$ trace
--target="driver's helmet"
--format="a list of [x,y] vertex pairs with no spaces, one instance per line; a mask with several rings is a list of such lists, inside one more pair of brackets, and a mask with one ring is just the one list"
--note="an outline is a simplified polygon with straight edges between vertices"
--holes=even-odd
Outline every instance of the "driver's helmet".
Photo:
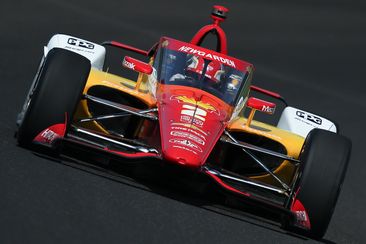
[[[205,73],[205,77],[216,84],[219,84],[224,73],[224,68],[222,64],[220,62],[213,60],[208,65]],[[202,75],[202,73],[204,66],[204,59],[201,57],[196,56],[192,55],[188,60],[187,63],[187,67],[186,71],[187,75],[192,77],[192,75],[196,74]]]

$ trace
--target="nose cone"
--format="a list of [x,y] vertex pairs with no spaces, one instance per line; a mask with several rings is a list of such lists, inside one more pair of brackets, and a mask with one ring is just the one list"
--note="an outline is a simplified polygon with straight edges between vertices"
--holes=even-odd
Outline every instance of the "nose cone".
[[[203,161],[201,149],[191,141],[184,139],[171,139],[173,140],[169,140],[169,144],[175,144],[166,147],[162,150],[164,159],[174,163],[193,168],[196,168],[202,165]],[[196,150],[192,148],[197,148],[197,150]]]
[[200,90],[191,88],[187,89],[180,88],[178,89],[172,89],[161,97],[159,105],[159,110],[160,130],[162,142],[162,152],[164,159],[171,162],[194,168],[200,167],[206,160],[215,144],[222,133],[228,117],[228,112],[223,107],[228,108],[226,104],[220,104],[220,100],[209,94]]

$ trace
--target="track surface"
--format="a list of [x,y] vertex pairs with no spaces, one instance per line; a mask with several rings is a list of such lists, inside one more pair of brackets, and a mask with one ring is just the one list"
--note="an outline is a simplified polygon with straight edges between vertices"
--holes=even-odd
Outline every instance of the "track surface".
[[[0,75],[2,84],[0,94],[0,243],[238,243],[286,243],[315,242],[286,234],[269,220],[262,220],[250,214],[231,214],[201,206],[189,193],[177,197],[173,194],[150,191],[129,182],[67,165],[37,156],[26,150],[17,147],[13,138],[14,122],[38,63],[43,44],[55,33],[68,33],[98,42],[113,39],[128,43],[147,50],[162,34],[188,41],[201,26],[209,22],[208,14],[213,3],[202,1],[143,1],[137,0],[127,3],[109,0],[103,2],[82,0],[77,2],[49,0],[17,1],[2,0],[0,11]],[[366,143],[364,127],[366,106],[365,84],[366,31],[365,5],[359,2],[342,1],[306,1],[296,4],[292,1],[249,0],[226,4],[232,10],[224,26],[229,38],[229,53],[252,62],[256,67],[255,84],[280,92],[293,105],[331,118],[339,123],[342,133],[353,140],[353,152],[349,168],[333,218],[323,243],[364,243],[366,238],[365,210],[366,202],[366,167],[362,151]]]

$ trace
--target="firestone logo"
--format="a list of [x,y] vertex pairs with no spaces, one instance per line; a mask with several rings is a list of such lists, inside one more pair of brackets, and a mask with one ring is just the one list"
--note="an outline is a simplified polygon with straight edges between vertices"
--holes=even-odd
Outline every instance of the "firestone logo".
[[203,51],[194,49],[190,47],[183,46],[179,48],[178,51],[180,51],[192,54],[196,54],[205,58],[218,61],[224,64],[226,64],[234,68],[236,68],[235,62],[231,60],[226,58],[209,53],[207,53]]

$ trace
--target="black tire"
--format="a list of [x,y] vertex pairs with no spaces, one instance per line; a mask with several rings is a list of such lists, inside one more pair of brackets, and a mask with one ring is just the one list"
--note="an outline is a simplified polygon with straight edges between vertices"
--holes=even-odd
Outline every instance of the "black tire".
[[65,122],[65,113],[67,113],[67,125],[70,122],[80,99],[90,71],[91,65],[88,59],[76,53],[62,49],[54,48],[48,54],[41,64],[25,102],[23,109],[19,115],[17,120],[18,130],[16,134],[17,138],[18,144],[25,147],[30,147],[34,138],[43,130],[52,125]]
[[351,151],[351,141],[341,135],[327,131],[318,129],[314,129],[308,135],[305,141],[303,149],[300,158],[302,165],[300,169],[299,183],[297,189],[299,189],[296,198],[302,203],[308,214],[310,219],[311,229],[306,231],[297,229],[301,233],[316,239],[321,239],[324,235],[327,229],[335,207],[345,175],[347,168]]

